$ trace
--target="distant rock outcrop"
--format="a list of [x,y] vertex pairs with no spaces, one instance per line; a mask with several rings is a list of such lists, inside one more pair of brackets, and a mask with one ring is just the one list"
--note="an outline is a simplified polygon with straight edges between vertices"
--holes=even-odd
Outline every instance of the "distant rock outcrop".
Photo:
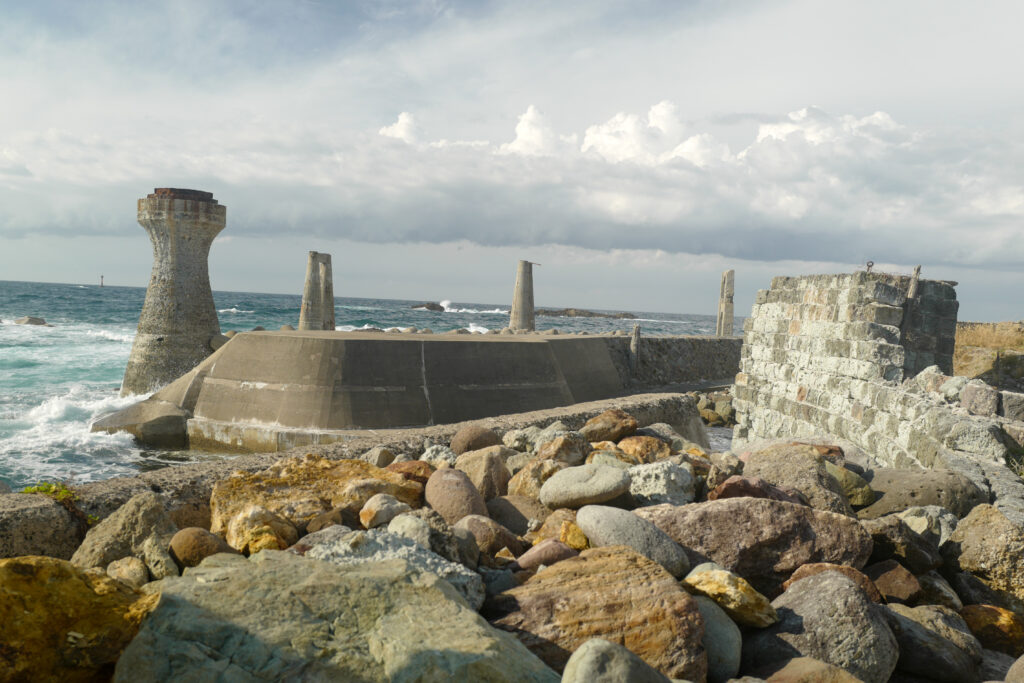
[[444,312],[445,308],[438,303],[430,302],[426,302],[428,303],[419,304],[411,307],[412,309],[417,310],[426,310],[436,312]]
[[558,317],[574,317],[597,318],[626,319],[636,319],[635,315],[627,312],[613,313],[605,313],[573,308],[566,308],[562,309],[536,309],[535,314],[539,316]]

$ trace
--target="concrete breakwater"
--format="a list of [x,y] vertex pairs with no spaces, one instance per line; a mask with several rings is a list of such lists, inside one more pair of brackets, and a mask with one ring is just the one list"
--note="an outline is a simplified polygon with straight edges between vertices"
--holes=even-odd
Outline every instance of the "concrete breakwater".
[[260,452],[346,440],[352,430],[396,428],[448,423],[575,404],[668,385],[714,380],[728,382],[738,367],[740,340],[736,338],[694,337],[642,337],[638,365],[630,363],[629,338],[613,336],[503,335],[434,335],[291,331],[241,333],[188,373],[139,404],[96,422],[93,429],[132,432],[144,444],[161,447]]

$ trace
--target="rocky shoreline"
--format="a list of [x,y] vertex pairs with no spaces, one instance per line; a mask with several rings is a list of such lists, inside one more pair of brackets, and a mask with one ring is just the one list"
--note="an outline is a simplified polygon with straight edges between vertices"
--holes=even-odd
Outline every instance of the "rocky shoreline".
[[[1023,530],[991,505],[989,495],[957,471],[880,468],[864,450],[827,436],[748,443],[736,452],[709,452],[698,417],[730,419],[728,394],[706,396],[648,395],[427,429],[365,434],[300,455],[267,454],[167,470],[75,488],[63,503],[42,495],[0,494],[0,594],[0,680],[106,678],[121,681],[202,678],[323,680],[654,681],[1024,681],[1024,609]],[[83,537],[70,508],[94,523]]]

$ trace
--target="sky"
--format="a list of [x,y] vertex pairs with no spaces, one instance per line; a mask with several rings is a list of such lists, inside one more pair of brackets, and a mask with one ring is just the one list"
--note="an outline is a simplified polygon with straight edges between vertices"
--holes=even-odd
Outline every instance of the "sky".
[[958,281],[961,320],[1020,320],[1024,312],[1024,88],[1020,87],[1024,2],[752,0],[482,0],[65,2],[5,0],[0,28],[0,280],[67,282],[146,286],[153,258],[148,238],[135,219],[136,200],[160,186],[209,190],[227,209],[227,225],[210,250],[210,277],[215,290],[301,293],[308,250],[332,253],[336,296],[509,303],[518,259],[534,260],[537,305],[714,314],[722,270],[736,269],[736,312],[743,315],[773,276],[854,271],[871,259],[876,269]]

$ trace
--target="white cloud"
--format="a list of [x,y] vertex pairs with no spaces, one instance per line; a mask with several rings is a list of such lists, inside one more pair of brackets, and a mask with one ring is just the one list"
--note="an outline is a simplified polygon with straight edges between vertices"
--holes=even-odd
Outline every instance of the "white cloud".
[[378,132],[380,136],[395,138],[410,144],[415,143],[418,137],[418,127],[413,115],[407,112],[401,112],[396,122],[388,126],[381,127]]
[[550,156],[564,150],[565,146],[575,144],[575,136],[561,138],[556,134],[543,114],[533,105],[529,105],[525,113],[519,116],[515,130],[516,138],[511,142],[502,144],[498,151],[503,154],[517,154],[525,156]]

